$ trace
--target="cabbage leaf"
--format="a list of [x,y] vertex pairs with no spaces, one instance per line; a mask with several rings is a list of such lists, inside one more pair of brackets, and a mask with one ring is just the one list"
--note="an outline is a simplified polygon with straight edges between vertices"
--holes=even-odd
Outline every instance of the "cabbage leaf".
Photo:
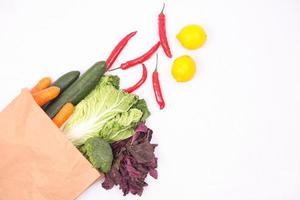
[[138,96],[126,93],[118,89],[119,85],[119,78],[115,76],[104,76],[94,90],[84,99],[77,105],[73,114],[64,127],[63,131],[71,142],[75,145],[78,146],[82,145],[87,139],[95,136],[99,136],[103,139],[109,142],[112,142],[128,138],[134,134],[133,128],[141,119],[144,113],[140,110],[135,108],[130,108],[138,102]]

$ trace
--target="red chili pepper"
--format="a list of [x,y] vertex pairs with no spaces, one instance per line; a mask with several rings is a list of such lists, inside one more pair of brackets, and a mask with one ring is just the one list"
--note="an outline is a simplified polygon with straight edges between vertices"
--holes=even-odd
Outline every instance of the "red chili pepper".
[[158,56],[156,62],[156,67],[152,75],[152,80],[153,88],[155,95],[156,100],[161,110],[162,109],[165,107],[165,104],[161,89],[160,85],[159,76],[157,68]]
[[137,31],[133,31],[135,32],[132,32],[125,36],[115,47],[106,61],[107,70],[109,70],[121,52],[127,44],[130,39],[135,35],[136,35]]
[[144,54],[141,56],[137,58],[126,62],[122,64],[121,64],[120,68],[124,70],[137,65],[142,63],[151,58],[152,55],[156,52],[160,45],[160,42],[157,42],[153,47]]
[[142,85],[143,85],[146,80],[148,75],[146,65],[145,67],[144,63],[142,63],[143,71],[141,79],[134,85],[126,89],[123,90],[126,91],[124,92],[131,93],[136,90]]
[[166,18],[164,13],[165,3],[161,12],[158,17],[158,21],[159,35],[160,40],[161,44],[162,47],[166,55],[170,58],[172,58],[172,54],[169,45],[166,32]]

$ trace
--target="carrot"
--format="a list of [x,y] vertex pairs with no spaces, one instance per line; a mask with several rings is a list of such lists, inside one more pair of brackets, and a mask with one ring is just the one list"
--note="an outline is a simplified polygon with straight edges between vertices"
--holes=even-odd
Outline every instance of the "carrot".
[[60,110],[52,120],[57,126],[59,129],[62,126],[73,113],[75,108],[73,104],[71,103],[66,103]]
[[40,91],[47,88],[51,85],[51,81],[52,82],[50,77],[45,77],[41,79],[31,90],[31,92],[32,94]]
[[33,97],[36,102],[39,106],[43,106],[44,105],[50,101],[54,99],[58,96],[60,92],[60,88],[55,86],[52,86],[35,93],[33,93]]

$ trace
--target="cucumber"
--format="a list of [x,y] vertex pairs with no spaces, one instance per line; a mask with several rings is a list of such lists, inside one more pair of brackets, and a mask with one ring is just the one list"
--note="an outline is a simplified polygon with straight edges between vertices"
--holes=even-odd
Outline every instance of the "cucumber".
[[[77,80],[80,74],[80,72],[78,71],[71,71],[63,75],[55,81],[52,85],[52,86],[56,86],[60,88],[60,94],[62,94],[62,92],[70,86],[73,82]],[[45,111],[54,100],[55,102],[55,99],[45,104],[47,105],[42,106],[42,109]]]
[[106,65],[105,61],[101,61],[96,63],[89,69],[70,86],[52,103],[48,106],[45,112],[47,113],[50,118],[53,118],[61,108],[63,105],[69,102],[73,104],[74,105],[76,105],[92,91],[98,83],[105,72],[106,70]]
[[80,74],[80,72],[78,71],[71,71],[63,75],[55,81],[52,85],[52,86],[56,86],[60,88],[61,93],[70,86],[73,82],[77,80]]

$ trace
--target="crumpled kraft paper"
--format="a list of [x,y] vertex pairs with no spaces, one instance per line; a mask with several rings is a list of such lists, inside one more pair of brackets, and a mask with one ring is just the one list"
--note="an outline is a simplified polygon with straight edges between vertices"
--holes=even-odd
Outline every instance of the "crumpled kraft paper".
[[73,200],[102,175],[95,169],[91,165],[54,124],[35,102],[28,90],[24,89],[19,96],[4,109],[0,114],[0,200]]

